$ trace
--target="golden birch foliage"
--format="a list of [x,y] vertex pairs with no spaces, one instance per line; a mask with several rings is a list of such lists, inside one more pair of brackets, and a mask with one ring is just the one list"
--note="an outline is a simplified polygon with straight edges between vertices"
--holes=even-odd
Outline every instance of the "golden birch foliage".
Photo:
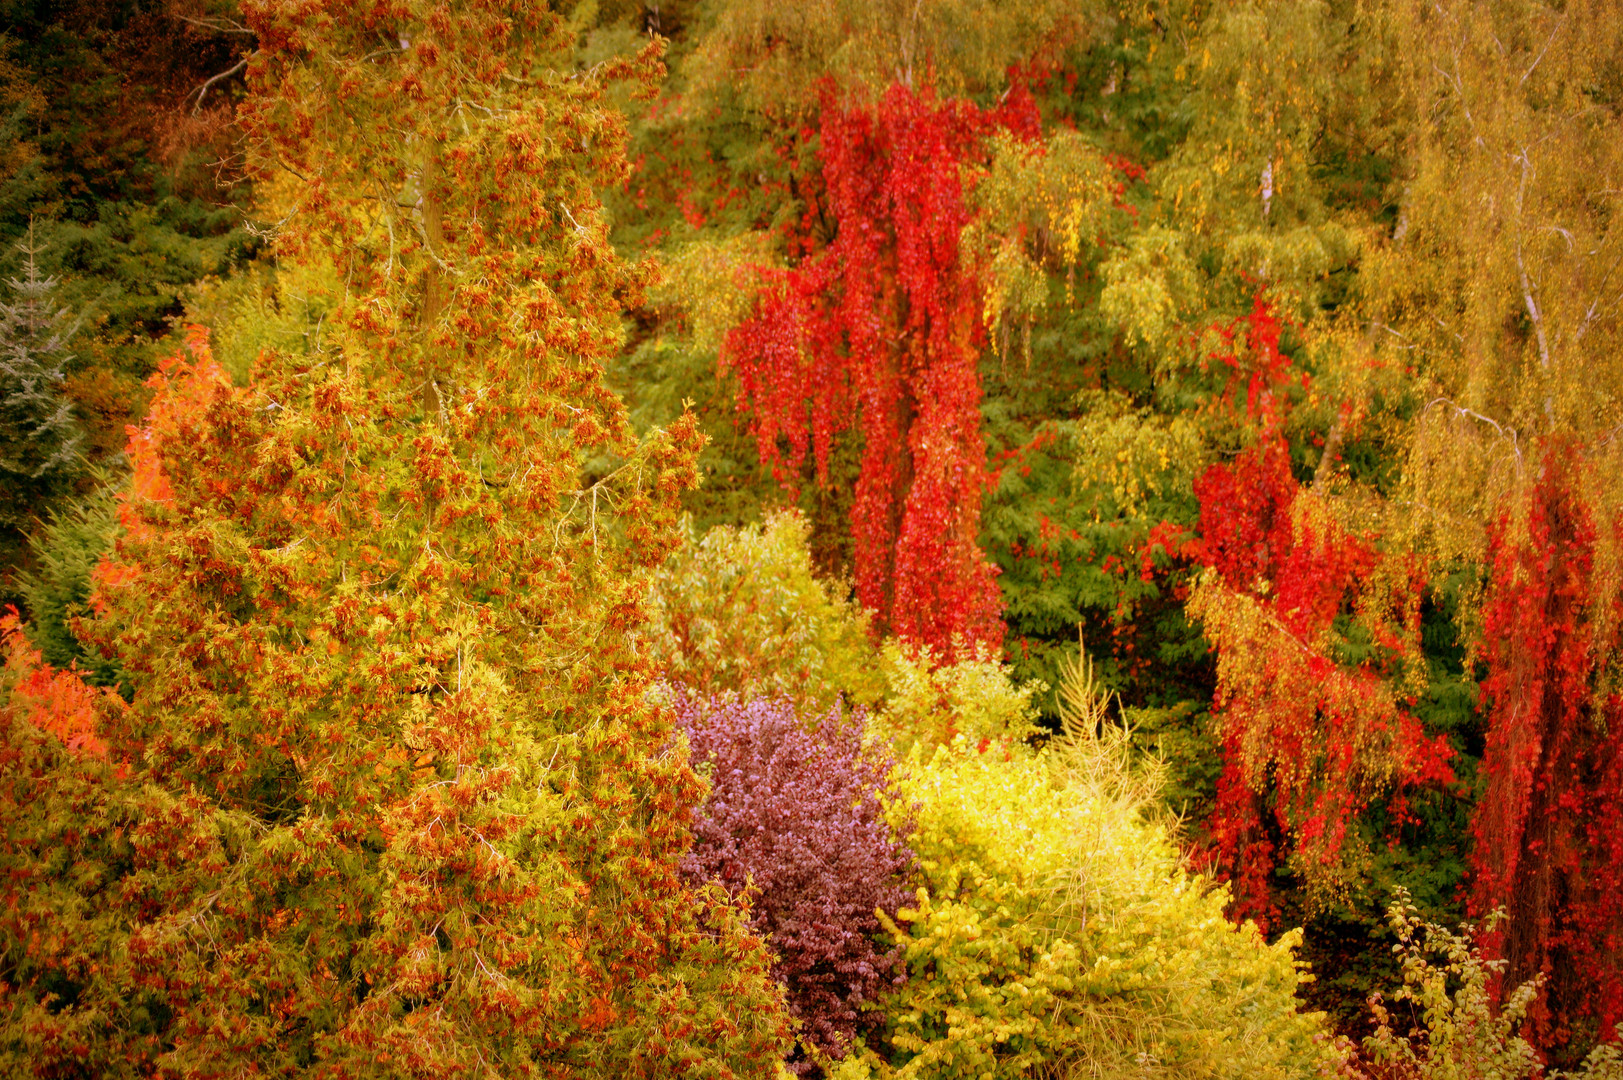
[[[1290,312],[1320,296],[1327,273],[1351,259],[1357,249],[1352,235],[1326,208],[1324,185],[1316,174],[1339,94],[1329,75],[1358,39],[1329,4],[1288,2],[1203,4],[1175,2],[1128,14],[1125,21],[1148,40],[1151,60],[1159,51],[1173,70],[1159,87],[1187,129],[1168,156],[1152,165],[1147,178],[1156,202],[1139,227],[1149,235],[1162,228],[1173,234],[1131,244],[1108,277],[1116,292],[1110,306],[1141,345],[1150,343],[1146,328],[1163,326],[1169,302],[1179,293],[1156,283],[1185,256],[1222,275],[1215,284],[1231,288],[1234,276],[1243,276]],[[1206,305],[1193,303],[1183,309],[1192,315]]]
[[1310,148],[1330,87],[1325,62],[1332,55],[1329,37],[1333,27],[1328,4],[1278,2],[1257,4],[1169,5],[1162,15],[1182,24],[1170,43],[1179,50],[1174,79],[1192,87],[1185,105],[1192,124],[1189,136],[1158,175],[1163,194],[1199,233],[1220,239],[1242,237],[1266,228],[1275,232],[1318,223],[1323,216],[1310,173]]
[[1481,557],[1487,524],[1503,501],[1538,472],[1537,439],[1574,438],[1594,464],[1594,482],[1611,491],[1617,471],[1615,434],[1623,422],[1623,236],[1618,235],[1618,174],[1622,171],[1623,13],[1607,3],[1426,4],[1397,2],[1377,8],[1404,64],[1398,84],[1415,119],[1405,164],[1400,220],[1392,238],[1367,254],[1364,272],[1371,316],[1384,328],[1378,347],[1420,374],[1424,405],[1410,439],[1407,477],[1418,540],[1444,556]]
[[[1098,148],[1074,132],[1061,130],[1043,142],[1029,142],[1003,133],[993,139],[990,167],[975,189],[974,201],[982,213],[965,229],[962,244],[968,262],[987,267],[983,319],[999,353],[1008,353],[1009,321],[1019,319],[1028,327],[1049,300],[1049,272],[1065,273],[1067,301],[1074,300],[1075,271],[1088,263],[1104,237],[1120,228],[1122,176]],[[1029,337],[1022,347],[1029,362]]]
[[1174,229],[1153,227],[1130,235],[1100,270],[1104,283],[1099,302],[1100,313],[1116,325],[1129,346],[1143,348],[1155,355],[1170,351],[1176,331],[1200,309],[1201,300],[1195,268],[1185,249],[1184,237]]
[[752,0],[725,0],[703,8],[701,42],[686,67],[693,88],[701,97],[736,84],[754,106],[770,114],[799,114],[815,105],[819,80],[831,75],[842,87],[859,87],[875,94],[893,82],[934,89],[943,97],[994,90],[1005,85],[1009,66],[1028,61],[1040,48],[1076,39],[1103,13],[1045,0],[1011,6],[989,0],[824,0],[801,4],[782,4]]
[[654,295],[675,302],[687,318],[693,351],[718,356],[728,332],[746,320],[753,309],[762,286],[760,268],[774,266],[769,237],[763,232],[748,232],[718,241],[700,240],[687,244],[673,254],[666,269],[666,280]]
[[994,329],[1007,317],[1029,321],[1049,298],[1043,272],[1064,274],[1068,302],[1080,277],[1099,278],[1098,312],[1161,382],[1175,381],[1214,348],[1207,326],[1261,291],[1282,314],[1306,320],[1318,318],[1318,304],[1341,287],[1329,276],[1354,264],[1361,242],[1359,222],[1330,208],[1325,177],[1327,156],[1341,147],[1365,85],[1379,76],[1362,70],[1346,81],[1330,77],[1363,53],[1369,35],[1347,13],[1323,3],[1168,3],[1102,9],[1093,28],[1101,39],[1138,54],[1130,70],[1112,68],[1105,99],[1119,92],[1157,97],[1171,146],[1149,161],[1129,161],[1106,152],[1108,138],[1058,130],[1040,146],[1003,142],[976,196],[986,214],[966,238],[990,266],[984,319]]
[[1374,318],[1391,329],[1380,342],[1416,370],[1422,405],[1408,443],[1404,492],[1394,517],[1405,541],[1456,566],[1478,568],[1479,593],[1461,606],[1462,635],[1485,669],[1482,698],[1486,724],[1479,799],[1473,818],[1472,909],[1480,914],[1503,904],[1508,916],[1483,941],[1505,961],[1506,986],[1544,975],[1528,1013],[1526,1037],[1556,1064],[1575,1064],[1586,1046],[1608,1035],[1618,1017],[1623,971],[1617,948],[1617,633],[1623,560],[1618,502],[1623,380],[1618,176],[1623,160],[1623,13],[1610,3],[1547,4],[1523,0],[1493,5],[1394,3],[1384,8],[1391,35],[1405,46],[1401,85],[1413,117],[1400,226],[1369,267],[1369,305]]

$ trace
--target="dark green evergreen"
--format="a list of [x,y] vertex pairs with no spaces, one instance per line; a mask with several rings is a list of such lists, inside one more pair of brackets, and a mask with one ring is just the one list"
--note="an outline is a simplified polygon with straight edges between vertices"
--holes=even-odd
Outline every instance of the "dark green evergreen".
[[17,529],[42,512],[50,499],[61,494],[82,471],[83,432],[63,391],[64,372],[70,357],[67,344],[77,329],[77,322],[54,300],[59,281],[39,274],[36,256],[40,250],[31,237],[19,247],[25,256],[23,276],[5,281],[12,299],[0,302],[0,526]]

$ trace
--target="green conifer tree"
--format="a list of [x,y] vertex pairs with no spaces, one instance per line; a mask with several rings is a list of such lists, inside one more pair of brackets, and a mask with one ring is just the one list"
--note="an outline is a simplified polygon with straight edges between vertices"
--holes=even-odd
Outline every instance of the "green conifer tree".
[[82,435],[70,404],[61,394],[65,366],[70,359],[68,343],[76,326],[71,316],[54,302],[57,279],[40,275],[35,261],[38,251],[31,232],[28,240],[16,245],[26,258],[24,276],[6,280],[13,300],[0,302],[0,525],[15,528],[40,511],[42,501],[61,491],[80,472]]

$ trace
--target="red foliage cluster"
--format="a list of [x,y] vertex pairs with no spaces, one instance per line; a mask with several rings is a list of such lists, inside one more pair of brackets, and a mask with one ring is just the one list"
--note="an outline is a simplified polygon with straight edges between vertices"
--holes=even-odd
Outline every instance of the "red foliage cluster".
[[[1447,740],[1426,735],[1419,721],[1398,705],[1390,689],[1391,669],[1417,624],[1423,579],[1417,567],[1385,568],[1396,584],[1384,599],[1367,586],[1383,559],[1370,543],[1346,532],[1292,477],[1286,446],[1277,437],[1248,449],[1232,466],[1215,465],[1196,481],[1203,562],[1215,573],[1197,607],[1219,652],[1217,700],[1225,764],[1212,819],[1209,858],[1235,884],[1237,912],[1265,924],[1274,912],[1267,886],[1276,862],[1276,840],[1263,819],[1270,807],[1279,836],[1294,848],[1305,870],[1332,867],[1342,851],[1350,822],[1384,796],[1400,804],[1404,790],[1414,785],[1452,782]],[[1337,657],[1335,622],[1354,611],[1373,637],[1374,657],[1353,665]]]
[[[1278,431],[1285,409],[1284,389],[1297,378],[1289,358],[1278,348],[1285,323],[1261,289],[1254,293],[1252,311],[1211,328],[1223,343],[1223,347],[1210,353],[1209,359],[1221,362],[1231,371],[1218,401],[1219,405],[1231,413],[1237,413],[1238,391],[1243,387],[1245,394],[1244,416],[1270,432]],[[1307,386],[1307,375],[1301,374],[1301,384]]]
[[898,635],[952,656],[960,643],[998,646],[1003,633],[994,569],[977,547],[981,498],[988,478],[979,412],[981,391],[976,362],[983,342],[978,274],[960,256],[960,234],[971,217],[964,190],[964,166],[980,153],[987,133],[1000,129],[1035,135],[1036,116],[1028,95],[1011,93],[997,112],[985,112],[963,101],[942,102],[897,84],[873,108],[828,106],[823,113],[820,154],[828,210],[839,227],[835,239],[791,270],[774,273],[754,315],[728,335],[724,359],[740,381],[740,402],[751,410],[760,456],[785,480],[814,452],[819,478],[825,480],[833,440],[857,422],[865,441],[852,514],[857,595]]
[[58,670],[45,663],[39,650],[33,648],[24,635],[17,610],[13,606],[0,620],[0,637],[6,654],[5,678],[11,685],[11,708],[20,710],[29,724],[56,737],[73,754],[105,759],[110,752],[102,732],[107,714],[122,714],[125,710],[124,702],[112,691],[88,686],[75,670]]
[[[1510,960],[1504,981],[1511,986],[1543,972],[1548,980],[1532,1012],[1535,1044],[1560,1047],[1574,1040],[1577,1025],[1595,1025],[1582,1036],[1605,1038],[1623,1017],[1623,795],[1623,701],[1609,663],[1622,643],[1623,597],[1597,566],[1602,527],[1580,493],[1578,460],[1569,447],[1549,447],[1522,515],[1502,514],[1491,537],[1491,591],[1483,614],[1489,676],[1482,687],[1491,711],[1483,769],[1488,781],[1474,818],[1474,914],[1504,906],[1508,917],[1487,937],[1487,946]],[[1623,519],[1614,517],[1604,527],[1623,532]]]

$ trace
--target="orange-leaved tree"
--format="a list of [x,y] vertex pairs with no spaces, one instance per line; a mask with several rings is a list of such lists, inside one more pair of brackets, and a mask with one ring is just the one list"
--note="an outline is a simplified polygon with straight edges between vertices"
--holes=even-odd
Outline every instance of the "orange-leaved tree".
[[694,483],[699,434],[689,417],[638,442],[600,373],[649,274],[612,251],[593,189],[624,174],[622,121],[601,99],[607,80],[652,81],[658,55],[577,72],[563,21],[544,7],[501,0],[408,0],[390,5],[254,0],[244,11],[258,38],[243,115],[250,165],[281,202],[275,240],[282,273],[322,296],[326,314],[301,347],[263,351],[246,389],[214,366],[203,331],[158,375],[152,416],[130,442],[135,474],[116,551],[101,567],[87,636],[128,672],[130,704],[98,703],[112,718],[73,739],[15,694],[4,712],[0,815],[6,820],[2,1053],[10,1071],[55,1075],[594,1076],[765,1075],[787,1047],[785,1014],[762,946],[720,892],[693,892],[676,874],[702,785],[673,740],[670,716],[647,703],[647,670],[630,644],[648,568],[674,543],[678,493]]

